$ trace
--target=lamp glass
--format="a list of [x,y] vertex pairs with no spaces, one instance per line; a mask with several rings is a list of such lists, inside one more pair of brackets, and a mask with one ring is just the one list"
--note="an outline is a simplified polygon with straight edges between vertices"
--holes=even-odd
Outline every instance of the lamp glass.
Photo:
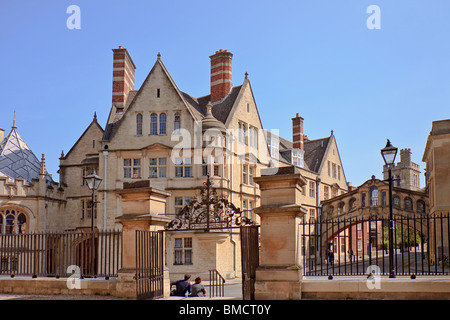
[[91,174],[85,177],[84,178],[85,182],[90,190],[97,190],[99,187],[102,180],[96,173],[94,169]]
[[387,143],[385,148],[381,149],[381,153],[384,161],[385,161],[386,165],[390,165],[394,164],[395,159],[397,152],[398,149],[391,144],[389,140],[387,140]]

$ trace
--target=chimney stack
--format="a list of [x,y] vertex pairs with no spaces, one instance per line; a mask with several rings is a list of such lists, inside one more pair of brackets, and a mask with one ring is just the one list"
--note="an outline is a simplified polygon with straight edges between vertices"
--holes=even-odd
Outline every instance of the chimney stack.
[[231,91],[232,87],[232,56],[234,55],[226,50],[222,50],[216,51],[215,55],[210,56],[211,62],[211,92],[210,99],[211,103],[217,102],[221,100]]
[[116,108],[117,112],[123,111],[128,94],[130,90],[134,90],[135,72],[136,67],[129,54],[127,50],[120,45],[118,49],[112,49],[113,53],[113,84],[112,101]]
[[299,116],[298,112],[295,118],[292,118],[293,134],[293,148],[304,150],[304,144],[303,123],[303,118]]

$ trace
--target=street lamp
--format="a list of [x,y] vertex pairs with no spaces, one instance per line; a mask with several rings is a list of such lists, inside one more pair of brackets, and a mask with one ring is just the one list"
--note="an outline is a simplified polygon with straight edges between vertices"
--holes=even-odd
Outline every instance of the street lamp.
[[393,182],[391,169],[394,164],[395,159],[398,149],[392,145],[388,138],[385,148],[381,149],[381,154],[386,165],[388,169],[389,193],[389,215],[390,213],[389,220],[390,225],[389,228],[389,278],[395,278],[395,273],[393,261],[393,249],[394,229],[393,212],[392,193],[392,188]]
[[83,179],[85,183],[92,192],[91,219],[91,270],[94,275],[94,267],[95,269],[94,262],[94,225],[95,199],[94,194],[96,189],[97,191],[102,181],[102,178],[97,175],[95,171],[95,169],[93,169],[90,175],[83,177]]

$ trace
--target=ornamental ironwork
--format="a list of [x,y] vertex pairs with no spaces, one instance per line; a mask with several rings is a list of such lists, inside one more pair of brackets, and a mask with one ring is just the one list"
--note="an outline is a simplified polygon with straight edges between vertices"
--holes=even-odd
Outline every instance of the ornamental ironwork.
[[244,215],[240,208],[237,207],[223,196],[217,196],[217,192],[208,176],[206,181],[204,181],[199,196],[194,197],[191,201],[178,212],[175,219],[168,223],[164,228],[169,231],[194,230],[204,230],[208,231],[212,229],[223,229],[255,225],[254,221]]

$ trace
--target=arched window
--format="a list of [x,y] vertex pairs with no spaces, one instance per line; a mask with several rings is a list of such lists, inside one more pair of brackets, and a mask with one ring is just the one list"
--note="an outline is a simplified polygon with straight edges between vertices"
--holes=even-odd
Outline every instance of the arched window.
[[370,205],[373,206],[377,206],[378,204],[378,188],[376,186],[372,186],[370,189]]
[[161,113],[159,117],[159,134],[163,135],[166,134],[166,117],[167,117],[165,113]]
[[137,114],[136,117],[136,134],[138,135],[142,135],[142,124],[143,118],[142,114]]
[[420,213],[425,213],[425,202],[422,200],[418,200],[417,203],[417,212]]
[[18,233],[21,234],[26,232],[27,217],[20,209],[18,210],[14,208],[5,208],[0,210],[0,234],[14,234]]
[[181,120],[180,113],[176,112],[174,116],[174,133],[176,134],[180,134],[181,122]]
[[158,117],[156,113],[152,113],[150,117],[150,134],[153,135],[157,135],[157,117]]
[[356,208],[356,197],[355,199],[354,197],[350,199],[349,204],[349,209],[352,210]]
[[398,195],[394,195],[393,198],[393,207],[396,208],[400,209],[401,207],[401,200],[399,196]]
[[345,209],[345,203],[342,201],[338,203],[338,214],[343,214]]
[[405,206],[405,210],[412,211],[413,209],[413,203],[411,198],[407,197],[406,197],[404,201]]

